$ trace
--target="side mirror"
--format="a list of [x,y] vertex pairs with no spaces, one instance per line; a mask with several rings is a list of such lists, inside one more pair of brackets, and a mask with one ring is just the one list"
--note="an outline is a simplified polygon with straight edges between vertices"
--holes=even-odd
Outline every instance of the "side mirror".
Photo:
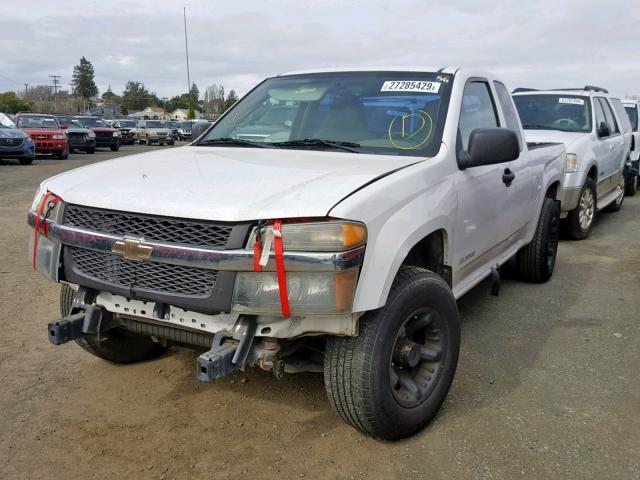
[[60,128],[63,129],[67,129],[68,127],[68,125],[66,124],[60,124]]
[[203,121],[199,121],[195,123],[194,123],[191,128],[191,137],[193,141],[194,141],[207,131],[211,125],[209,122]]
[[470,136],[468,152],[461,150],[457,153],[459,169],[463,169],[486,165],[490,165],[507,162],[517,159],[520,154],[520,148],[517,135],[513,130],[505,128],[480,128],[472,131]]
[[607,122],[603,121],[602,121],[598,127],[597,129],[597,133],[598,137],[607,137],[611,135],[611,129]]

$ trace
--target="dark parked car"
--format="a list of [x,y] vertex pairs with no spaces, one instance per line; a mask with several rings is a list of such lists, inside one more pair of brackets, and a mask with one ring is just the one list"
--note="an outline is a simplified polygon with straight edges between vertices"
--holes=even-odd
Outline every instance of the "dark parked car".
[[132,119],[116,119],[112,121],[112,127],[118,129],[121,135],[121,144],[132,145],[136,143],[137,137],[137,130],[138,120]]
[[98,117],[88,116],[77,116],[72,118],[77,121],[84,127],[90,129],[96,134],[96,148],[109,148],[113,151],[118,151],[120,146],[120,140],[121,136],[119,130],[109,127],[108,125],[104,120]]
[[80,150],[90,154],[95,153],[96,143],[96,134],[91,130],[83,127],[79,122],[68,115],[55,115],[62,128],[66,129],[70,153],[72,153],[76,150]]
[[192,121],[186,121],[180,123],[178,129],[178,139],[181,140],[190,140],[192,136],[191,133],[191,129],[192,125],[196,122]]
[[8,121],[4,122],[0,122],[0,158],[15,158],[23,165],[31,164],[35,156],[35,145],[31,138],[26,133],[19,129],[15,128],[15,125],[11,126]]

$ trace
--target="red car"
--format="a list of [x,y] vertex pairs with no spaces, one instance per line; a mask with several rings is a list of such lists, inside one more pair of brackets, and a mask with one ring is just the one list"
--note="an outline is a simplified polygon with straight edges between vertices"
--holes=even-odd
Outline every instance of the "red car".
[[67,159],[69,155],[69,148],[67,136],[63,129],[55,117],[51,115],[43,114],[20,113],[15,116],[15,122],[18,128],[22,130],[32,139],[35,144],[35,154],[52,154],[59,159]]
[[76,116],[72,119],[76,120],[85,128],[91,129],[96,134],[96,148],[109,148],[113,151],[118,151],[121,143],[121,135],[119,130],[112,128],[102,119],[98,117],[88,116]]

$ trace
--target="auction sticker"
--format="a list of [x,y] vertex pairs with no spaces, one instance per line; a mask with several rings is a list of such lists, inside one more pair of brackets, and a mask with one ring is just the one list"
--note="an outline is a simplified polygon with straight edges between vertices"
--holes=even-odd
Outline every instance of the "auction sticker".
[[438,92],[441,84],[440,82],[418,81],[411,81],[401,80],[399,81],[385,81],[382,86],[380,91],[411,92],[434,93]]
[[582,99],[578,98],[566,98],[562,97],[558,99],[558,103],[567,104],[581,105],[582,106],[586,102]]

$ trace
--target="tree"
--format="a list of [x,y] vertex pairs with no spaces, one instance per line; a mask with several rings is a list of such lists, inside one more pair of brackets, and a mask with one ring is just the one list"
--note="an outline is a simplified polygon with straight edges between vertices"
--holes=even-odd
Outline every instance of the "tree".
[[225,98],[224,87],[221,85],[214,84],[208,86],[205,91],[204,98],[204,111],[208,113],[218,114],[222,113],[225,109]]
[[111,101],[115,98],[117,98],[117,95],[112,91],[111,86],[112,85],[109,85],[107,91],[105,91],[102,95],[102,101],[106,103],[110,102]]
[[91,63],[83,56],[80,60],[80,63],[74,67],[72,82],[73,91],[74,95],[89,99],[98,95],[98,89],[94,80],[94,69]]
[[199,90],[196,84],[194,83],[193,82],[190,90],[189,93],[189,99],[191,100],[191,104],[195,106],[198,105],[199,99]]
[[128,81],[122,95],[122,108],[132,112],[142,110],[148,106],[161,104],[155,93],[149,91],[142,82]]
[[12,114],[22,111],[31,111],[33,103],[24,100],[18,97],[15,92],[8,92],[0,93],[0,111]]
[[233,89],[229,91],[229,94],[227,98],[224,102],[225,107],[224,109],[225,111],[229,109],[238,99],[238,97],[235,91]]

